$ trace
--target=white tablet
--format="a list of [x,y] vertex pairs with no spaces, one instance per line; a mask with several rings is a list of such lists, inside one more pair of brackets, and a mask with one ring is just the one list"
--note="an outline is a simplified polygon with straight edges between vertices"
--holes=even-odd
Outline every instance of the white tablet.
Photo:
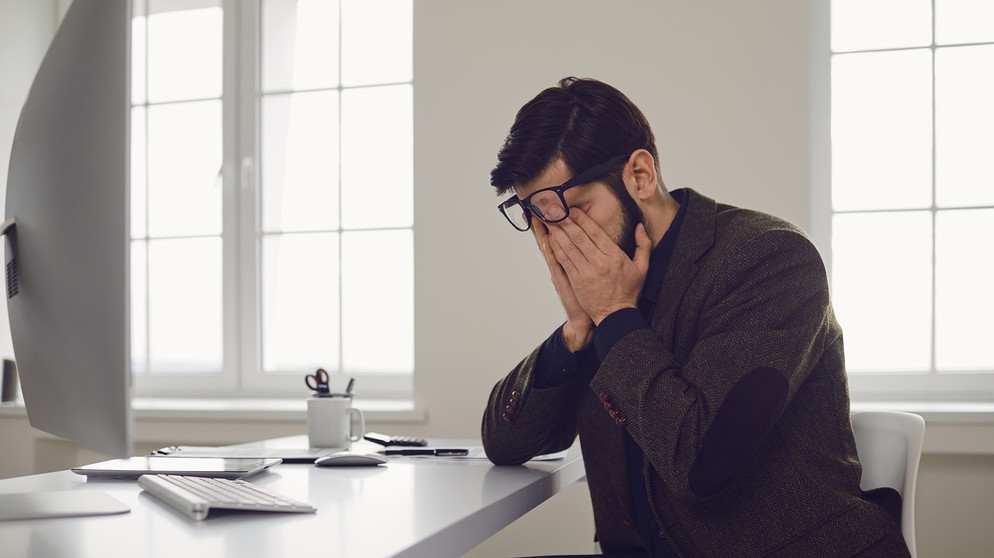
[[77,467],[71,469],[74,473],[86,476],[90,479],[110,479],[133,480],[144,474],[166,474],[236,479],[256,474],[282,462],[282,459],[179,457],[147,456],[116,459]]

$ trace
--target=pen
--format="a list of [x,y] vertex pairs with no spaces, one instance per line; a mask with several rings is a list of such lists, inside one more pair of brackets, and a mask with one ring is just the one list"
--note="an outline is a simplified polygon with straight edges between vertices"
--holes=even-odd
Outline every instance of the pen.
[[415,456],[437,456],[441,457],[460,456],[467,456],[470,450],[466,449],[444,448],[435,449],[418,448],[409,448],[405,449],[390,449],[384,450],[384,455]]

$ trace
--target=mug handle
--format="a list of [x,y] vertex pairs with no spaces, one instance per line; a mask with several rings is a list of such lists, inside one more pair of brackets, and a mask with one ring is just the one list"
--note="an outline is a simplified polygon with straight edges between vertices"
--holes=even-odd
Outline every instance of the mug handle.
[[[350,441],[355,442],[362,439],[365,431],[365,427],[364,416],[361,410],[356,408],[349,408],[348,410],[350,414],[350,424],[349,428],[350,438],[349,436]],[[353,434],[353,429],[354,421],[352,417],[353,414],[358,416],[360,425],[358,434]]]

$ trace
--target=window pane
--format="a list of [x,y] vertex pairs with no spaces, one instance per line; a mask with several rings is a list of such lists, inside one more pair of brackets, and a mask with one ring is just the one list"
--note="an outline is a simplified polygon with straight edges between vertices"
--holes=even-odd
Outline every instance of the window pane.
[[831,49],[836,52],[845,51],[927,46],[931,43],[931,0],[831,0]]
[[412,0],[342,0],[342,83],[348,86],[407,82],[412,80],[413,56]]
[[147,256],[148,242],[139,240],[131,242],[130,276],[130,310],[131,344],[130,349],[133,373],[140,374],[148,372],[148,291]]
[[412,89],[410,85],[349,89],[342,93],[342,223],[345,228],[396,227],[412,226],[413,218],[413,136]]
[[911,212],[840,214],[834,215],[832,244],[833,260],[832,282],[834,306],[845,335],[846,362],[849,372],[888,371],[928,371],[931,365],[931,346],[932,248],[931,213],[926,211]]
[[925,208],[931,205],[932,152],[931,85],[931,55],[928,49],[905,51],[840,55],[832,58],[832,96],[831,119],[832,147],[832,187],[833,207],[837,210],[859,210],[893,208]]
[[[222,91],[223,13],[221,7],[212,7],[187,10],[163,11],[176,4],[175,0],[151,0],[151,14],[148,18],[147,37],[148,73],[148,97],[150,102],[157,102],[220,97]],[[208,2],[200,1],[197,6],[209,3],[218,6],[220,1]]]
[[[131,103],[136,104],[142,104],[146,102],[146,70],[147,54],[146,49],[147,45],[146,22],[145,16],[135,16],[132,20],[132,42],[131,61],[132,65],[131,86]],[[144,7],[144,1],[136,0],[135,5],[135,13]]]
[[936,202],[939,207],[985,205],[994,205],[994,110],[994,45],[959,47],[936,49]]
[[221,233],[221,213],[222,193],[220,172],[222,164],[222,126],[221,101],[205,101],[148,107],[148,136],[149,208],[148,223],[150,236],[167,236],[217,234]]
[[148,242],[149,354],[153,372],[189,373],[220,372],[222,365],[222,243],[219,237],[172,240],[157,240]]
[[339,207],[338,182],[339,178],[338,91],[321,92],[268,96],[262,100],[262,199],[263,229],[269,231],[327,230],[338,227]]
[[994,41],[994,3],[989,0],[935,0],[936,6],[936,42],[940,44],[981,42]]
[[283,91],[337,87],[339,74],[339,9],[337,1],[319,0],[264,0],[262,11],[262,86],[264,91]]
[[262,297],[263,367],[266,372],[312,372],[319,366],[331,372],[337,371],[339,364],[339,238],[338,233],[268,235],[262,239]]
[[147,170],[146,131],[146,107],[136,107],[131,110],[131,172],[130,176],[131,232],[132,238],[141,238],[147,236],[147,187],[146,174]]
[[347,372],[400,373],[413,373],[413,326],[413,236],[410,230],[343,233],[342,251],[343,348],[343,367]]
[[936,365],[941,371],[994,370],[994,351],[990,348],[994,338],[994,321],[990,320],[994,312],[994,258],[994,209],[954,211],[938,212],[936,222]]

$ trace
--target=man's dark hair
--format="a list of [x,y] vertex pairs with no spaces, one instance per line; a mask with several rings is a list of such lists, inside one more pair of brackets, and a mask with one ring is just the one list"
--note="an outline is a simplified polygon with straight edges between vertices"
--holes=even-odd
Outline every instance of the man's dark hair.
[[[545,89],[520,109],[505,141],[497,155],[498,162],[491,172],[491,182],[500,196],[517,184],[523,184],[535,179],[555,158],[561,158],[571,172],[577,173],[621,155],[629,154],[638,149],[645,149],[652,154],[659,176],[659,162],[653,133],[644,115],[623,93],[611,86],[597,80],[566,77],[556,86]],[[624,191],[624,186],[615,172],[604,180],[616,190]]]

